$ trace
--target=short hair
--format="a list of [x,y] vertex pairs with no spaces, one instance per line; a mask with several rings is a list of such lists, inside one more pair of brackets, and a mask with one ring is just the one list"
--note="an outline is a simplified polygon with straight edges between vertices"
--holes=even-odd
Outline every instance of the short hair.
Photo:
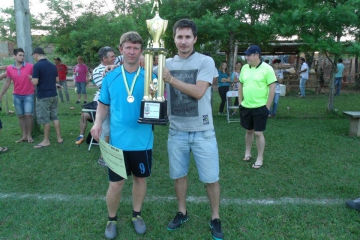
[[265,63],[269,63],[270,62],[269,59],[265,59]]
[[177,28],[178,29],[189,28],[192,30],[194,37],[197,37],[197,28],[195,22],[189,19],[179,19],[175,24],[173,28],[173,36],[175,37]]
[[13,55],[17,55],[20,51],[21,52],[25,54],[24,50],[21,48],[16,48],[14,49],[13,50]]
[[106,58],[108,53],[109,52],[115,52],[114,49],[110,48],[112,47],[105,46],[107,47],[103,47],[99,50],[98,55],[99,58],[101,62],[105,56]]
[[300,60],[304,62],[306,62],[305,59],[306,58],[301,57]]
[[124,46],[122,45],[126,42],[137,43],[141,45],[141,50],[143,47],[143,41],[142,37],[138,33],[134,31],[130,31],[123,34],[120,38],[120,46]]
[[340,57],[338,60],[339,63],[342,63],[343,61],[342,57],[341,59]]

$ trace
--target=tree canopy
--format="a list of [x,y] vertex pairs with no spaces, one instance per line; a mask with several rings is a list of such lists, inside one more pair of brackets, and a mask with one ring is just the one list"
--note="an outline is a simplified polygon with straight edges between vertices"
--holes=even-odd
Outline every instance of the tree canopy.
[[[310,61],[314,52],[318,51],[327,56],[334,66],[339,56],[345,55],[357,57],[360,49],[359,39],[360,13],[360,0],[326,0],[321,1],[305,0],[214,0],[200,1],[178,0],[162,0],[160,7],[160,16],[168,21],[168,28],[164,36],[165,47],[169,50],[169,56],[175,55],[176,51],[173,41],[173,34],[172,27],[176,21],[182,18],[189,18],[194,20],[198,27],[198,39],[196,45],[197,51],[206,52],[213,55],[220,50],[226,51],[229,60],[230,70],[233,62],[233,52],[236,41],[243,44],[257,44],[265,47],[268,43],[278,39],[288,39],[296,37],[304,43],[301,49],[308,57]],[[106,46],[117,47],[121,34],[128,31],[138,31],[143,37],[145,41],[149,36],[145,21],[155,15],[150,13],[152,6],[152,1],[140,0],[112,0],[115,7],[112,11],[108,10],[104,11],[104,2],[100,0],[94,0],[88,5],[79,4],[69,0],[42,0],[49,7],[49,12],[31,17],[32,32],[45,31],[44,37],[33,37],[33,46],[54,44],[56,53],[74,59],[80,54],[89,62],[98,62],[96,55],[99,48]],[[14,9],[0,9],[2,14],[0,18],[0,40],[14,40],[16,36]]]

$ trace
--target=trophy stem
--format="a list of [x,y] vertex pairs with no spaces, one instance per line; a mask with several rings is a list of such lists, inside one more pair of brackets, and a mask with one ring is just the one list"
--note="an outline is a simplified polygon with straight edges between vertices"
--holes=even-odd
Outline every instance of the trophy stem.
[[153,52],[148,50],[146,50],[144,51],[145,55],[145,72],[144,91],[144,95],[143,99],[146,100],[150,100],[149,97],[150,96],[149,91],[150,81],[152,81],[153,65]]
[[165,86],[163,79],[163,70],[165,66],[166,51],[160,50],[158,53],[158,79],[160,79],[158,86],[158,93],[159,93],[157,97],[158,101],[162,101],[165,100],[161,97],[164,96]]

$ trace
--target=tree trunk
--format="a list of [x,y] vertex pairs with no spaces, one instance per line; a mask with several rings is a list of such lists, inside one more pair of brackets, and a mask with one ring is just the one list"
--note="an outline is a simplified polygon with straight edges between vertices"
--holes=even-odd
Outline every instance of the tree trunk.
[[229,32],[229,53],[228,70],[229,74],[231,75],[232,71],[233,73],[234,65],[234,55],[235,45],[234,32]]
[[334,95],[335,89],[334,85],[335,81],[335,74],[337,66],[337,64],[336,64],[339,57],[339,54],[335,54],[333,61],[332,61],[329,59],[332,64],[331,72],[330,73],[329,90],[329,95],[328,106],[327,110],[330,112],[334,110]]
[[360,82],[359,67],[358,56],[360,55],[356,54],[355,59],[355,89],[360,89]]

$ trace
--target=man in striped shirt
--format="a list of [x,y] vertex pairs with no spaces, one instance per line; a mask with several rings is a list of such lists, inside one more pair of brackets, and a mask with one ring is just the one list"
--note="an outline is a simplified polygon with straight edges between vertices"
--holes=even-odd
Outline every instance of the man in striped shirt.
[[[103,74],[105,67],[109,65],[113,65],[115,60],[115,56],[114,49],[108,47],[104,47],[99,50],[98,55],[101,62],[93,71],[93,78],[92,82],[100,89],[96,93],[93,101],[97,101],[99,97],[103,78]],[[84,133],[87,126],[87,121],[93,122],[91,116],[88,112],[84,112],[81,117],[80,124],[80,134],[75,143],[78,145],[82,143],[85,139]],[[102,138],[107,142],[109,142],[109,117],[107,117],[103,123]],[[99,165],[105,166],[104,160],[100,157],[98,161]]]

